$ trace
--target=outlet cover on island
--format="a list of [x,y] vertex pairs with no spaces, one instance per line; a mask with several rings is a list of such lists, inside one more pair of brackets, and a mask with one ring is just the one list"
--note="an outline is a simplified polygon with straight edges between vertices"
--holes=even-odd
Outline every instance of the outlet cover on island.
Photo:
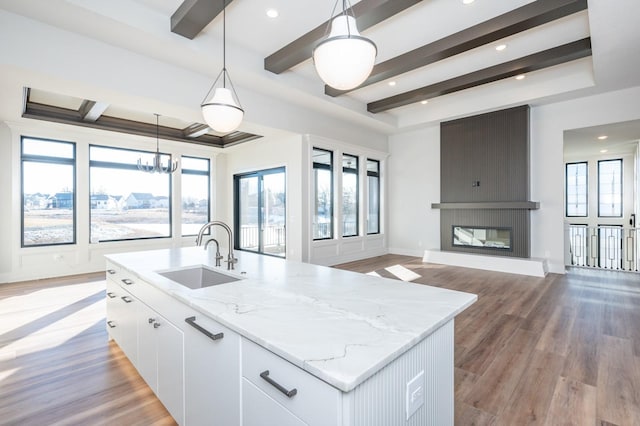
[[407,383],[406,390],[406,419],[408,420],[420,407],[424,405],[424,398],[425,400],[424,391],[424,369],[410,381]]

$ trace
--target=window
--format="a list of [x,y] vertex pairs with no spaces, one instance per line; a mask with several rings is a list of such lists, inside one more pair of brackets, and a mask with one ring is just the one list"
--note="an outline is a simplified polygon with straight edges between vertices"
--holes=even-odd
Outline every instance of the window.
[[[171,237],[170,174],[149,173],[138,170],[137,163],[140,158],[142,164],[148,163],[152,165],[154,153],[99,146],[89,146],[91,220],[90,239],[92,243],[111,241],[167,237]],[[164,154],[161,162],[165,163],[170,160],[170,155]]]
[[368,209],[367,234],[376,234],[380,233],[380,162],[376,160],[367,159],[367,173],[368,195]]
[[278,168],[248,173],[234,176],[235,224],[235,248],[250,251],[282,257],[286,256],[286,190],[285,168]]
[[21,143],[22,199],[22,247],[27,247],[62,244],[74,244],[76,240],[75,221],[75,143],[65,142],[23,137]]
[[622,159],[616,159],[614,160],[604,160],[598,161],[598,217],[622,217]]
[[316,148],[314,148],[312,156],[313,166],[314,203],[313,212],[313,225],[312,234],[314,240],[329,239],[333,238],[333,152]]
[[565,213],[567,217],[584,217],[588,216],[588,171],[587,162],[581,162],[577,163],[566,163],[566,200]]
[[197,235],[200,228],[210,220],[210,161],[207,159],[182,156],[181,165],[181,181],[182,207],[181,232],[183,236]]
[[358,183],[358,157],[351,155],[345,154],[342,156],[343,162],[343,166],[342,185],[343,189],[342,194],[342,211],[343,231],[342,235],[346,237],[358,235],[359,198]]

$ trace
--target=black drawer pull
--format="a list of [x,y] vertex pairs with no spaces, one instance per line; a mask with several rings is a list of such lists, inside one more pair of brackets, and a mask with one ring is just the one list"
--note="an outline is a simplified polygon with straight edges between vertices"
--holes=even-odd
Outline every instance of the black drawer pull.
[[116,271],[112,269],[108,269],[107,271],[108,273],[114,275],[112,274],[116,274]]
[[121,280],[124,284],[129,285],[130,285],[134,283],[131,279],[123,279]]
[[225,333],[221,332],[216,334],[212,333],[196,323],[196,318],[197,317],[193,316],[185,319],[186,324],[187,323],[208,337],[213,340],[218,340],[223,338]]
[[121,298],[124,302],[129,303],[131,303],[133,300],[127,296],[122,296]]
[[262,378],[281,392],[288,397],[291,398],[297,394],[297,389],[295,388],[288,390],[278,383],[269,377],[269,370],[265,370],[264,372],[260,373],[260,377]]
[[117,326],[112,322],[114,321],[107,321],[107,326],[108,324],[109,328],[114,328]]
[[117,297],[114,293],[110,292],[107,292],[107,296],[110,298],[114,298]]

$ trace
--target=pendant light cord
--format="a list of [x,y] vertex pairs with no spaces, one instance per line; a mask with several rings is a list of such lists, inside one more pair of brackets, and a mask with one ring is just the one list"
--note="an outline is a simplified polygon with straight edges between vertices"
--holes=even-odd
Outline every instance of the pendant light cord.
[[225,5],[226,0],[222,0],[223,6],[223,88],[226,88],[226,3]]

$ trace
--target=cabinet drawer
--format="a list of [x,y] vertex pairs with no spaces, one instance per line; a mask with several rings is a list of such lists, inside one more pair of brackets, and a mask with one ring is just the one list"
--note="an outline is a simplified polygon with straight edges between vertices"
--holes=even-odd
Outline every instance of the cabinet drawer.
[[[271,398],[305,422],[310,425],[327,426],[339,424],[341,401],[341,392],[310,374],[260,346],[246,339],[242,339],[242,375]],[[287,391],[290,396],[286,395]]]
[[243,426],[304,426],[308,425],[294,415],[277,402],[269,397],[252,383],[243,377],[242,384]]

